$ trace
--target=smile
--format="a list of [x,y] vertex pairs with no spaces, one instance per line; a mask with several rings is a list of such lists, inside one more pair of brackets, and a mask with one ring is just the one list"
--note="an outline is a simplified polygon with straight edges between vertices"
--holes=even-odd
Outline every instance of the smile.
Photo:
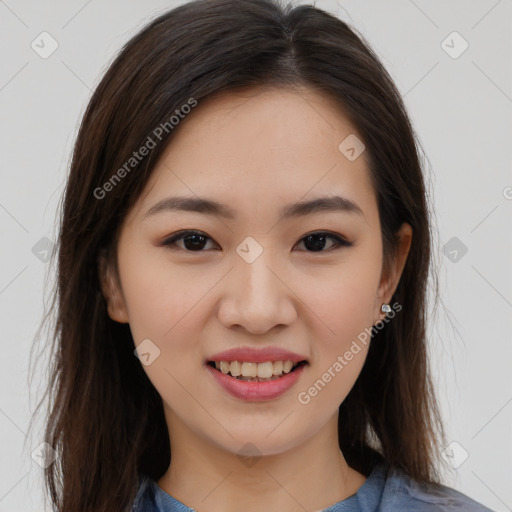
[[305,360],[295,363],[289,359],[284,361],[251,362],[239,361],[210,361],[208,364],[225,374],[240,380],[260,382],[271,381],[278,379],[293,371],[300,365],[307,364]]
[[250,362],[230,361],[208,361],[205,367],[212,376],[215,382],[225,391],[232,396],[245,401],[264,401],[278,398],[291,388],[298,380],[308,364],[305,360],[294,363],[289,360],[284,361]]

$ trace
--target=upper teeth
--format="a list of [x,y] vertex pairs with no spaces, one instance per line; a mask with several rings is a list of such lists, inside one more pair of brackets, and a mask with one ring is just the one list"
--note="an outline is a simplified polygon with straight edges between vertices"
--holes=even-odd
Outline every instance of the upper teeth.
[[290,360],[286,361],[281,361],[257,363],[253,362],[241,362],[237,361],[227,362],[225,361],[215,362],[215,367],[227,375],[228,371],[234,378],[238,376],[251,377],[268,378],[285,373],[289,373],[295,364]]

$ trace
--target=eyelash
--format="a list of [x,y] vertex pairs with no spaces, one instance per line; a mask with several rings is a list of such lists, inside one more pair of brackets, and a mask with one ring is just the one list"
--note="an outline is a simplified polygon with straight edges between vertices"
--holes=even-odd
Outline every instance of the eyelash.
[[[176,242],[183,239],[188,235],[198,235],[212,241],[213,239],[202,232],[197,230],[184,230],[174,234],[166,239],[162,243],[158,244],[171,250],[175,250],[179,249],[189,253],[198,253],[205,252],[204,249],[193,251],[176,246]],[[327,235],[327,238],[331,238],[336,242],[337,246],[334,246],[326,250],[316,251],[304,251],[311,253],[321,253],[330,252],[331,250],[338,249],[342,247],[349,247],[353,246],[353,243],[348,241],[341,237],[332,233],[325,231],[318,231],[314,232],[308,233],[299,240],[300,243],[309,236],[314,235]]]

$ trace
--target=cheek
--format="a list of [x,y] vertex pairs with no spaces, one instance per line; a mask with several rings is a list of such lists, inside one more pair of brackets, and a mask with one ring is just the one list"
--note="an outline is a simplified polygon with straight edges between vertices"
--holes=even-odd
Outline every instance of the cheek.
[[[194,372],[198,371],[202,358],[200,351],[200,335],[203,323],[199,317],[203,305],[201,301],[218,279],[204,272],[202,279],[191,279],[198,274],[197,270],[184,271],[177,266],[170,264],[163,251],[127,250],[127,246],[120,246],[119,269],[131,332],[136,346],[145,347],[139,353],[150,353],[149,359],[143,368],[153,385],[166,403],[176,410],[186,414],[190,406],[190,394],[200,396],[200,390],[196,390]],[[201,419],[201,411],[194,411],[197,415]]]
[[[312,318],[316,318],[317,329],[322,328],[318,333],[328,345],[341,347],[367,327],[371,327],[374,321],[373,313],[375,300],[378,289],[380,273],[380,259],[376,258],[369,252],[364,255],[359,250],[351,254],[340,264],[335,267],[322,269],[323,272],[301,277],[297,292],[311,313],[303,312]],[[324,352],[326,347],[322,347]]]
[[380,273],[380,260],[370,251],[364,256],[359,254],[347,259],[345,265],[340,265],[334,272],[331,268],[330,278],[316,276],[303,281],[301,295],[306,298],[305,303],[314,314],[309,316],[312,320],[311,332],[313,355],[315,364],[310,367],[310,377],[301,391],[305,394],[302,402],[299,395],[299,403],[305,404],[311,402],[316,410],[329,409],[335,410],[347,395],[355,382],[364,364],[371,339],[371,328],[374,322],[373,314]]
[[[200,387],[196,378],[197,372],[203,371],[204,348],[201,344],[205,323],[211,310],[211,291],[222,276],[224,272],[219,269],[208,271],[192,265],[185,269],[171,263],[164,250],[153,251],[124,252],[124,257],[119,257],[119,268],[128,314],[131,333],[137,347],[149,346],[150,364],[142,366],[151,382],[166,403],[174,410],[185,416],[189,415],[197,421],[205,421],[204,412],[200,409],[191,411],[190,396],[200,396],[205,392]],[[147,351],[138,350],[139,354]]]
[[202,272],[201,280],[197,278],[198,270],[193,268],[184,272],[182,268],[171,263],[164,249],[139,249],[135,246],[130,246],[130,241],[126,240],[123,247],[120,243],[119,258],[119,269],[130,326],[134,338],[137,343],[146,338],[155,339],[160,344],[171,337],[175,331],[182,329],[189,317],[199,305],[201,299],[215,283],[215,277],[206,272]]
[[308,378],[304,380],[296,398],[305,413],[322,418],[326,421],[329,416],[335,413],[352,388],[364,365],[371,340],[373,286],[369,283],[365,286],[355,275],[343,281],[341,286],[332,285],[314,305],[314,309],[320,313],[311,334],[313,353],[313,363],[309,368]]

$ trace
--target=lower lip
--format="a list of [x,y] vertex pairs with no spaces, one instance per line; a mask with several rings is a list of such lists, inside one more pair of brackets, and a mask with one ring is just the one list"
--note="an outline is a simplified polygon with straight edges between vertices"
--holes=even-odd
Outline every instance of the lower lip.
[[303,371],[306,365],[303,364],[293,371],[277,379],[270,381],[259,382],[243,381],[227,375],[214,368],[210,365],[206,364],[207,368],[219,384],[229,393],[234,397],[248,401],[263,401],[277,398],[288,390],[296,383]]

